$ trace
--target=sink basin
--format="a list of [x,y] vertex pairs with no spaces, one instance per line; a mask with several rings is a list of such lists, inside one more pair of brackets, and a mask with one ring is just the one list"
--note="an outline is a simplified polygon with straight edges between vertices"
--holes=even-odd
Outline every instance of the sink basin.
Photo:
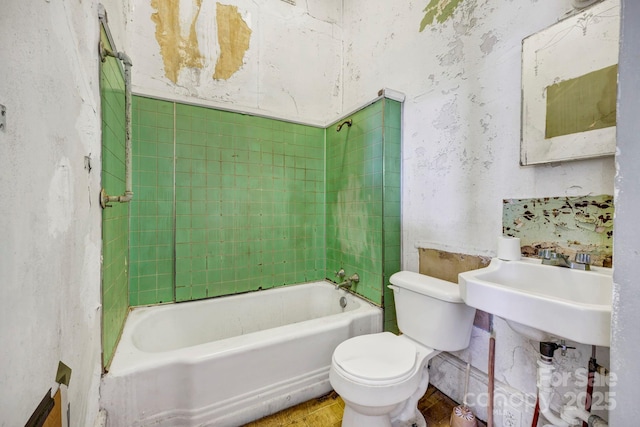
[[509,321],[542,331],[557,337],[585,344],[610,347],[610,335],[612,296],[612,270],[608,268],[592,267],[592,271],[584,271],[554,266],[542,265],[540,259],[524,258],[519,261],[504,261],[495,257],[486,268],[460,273],[458,278],[462,298],[467,305],[496,315]]

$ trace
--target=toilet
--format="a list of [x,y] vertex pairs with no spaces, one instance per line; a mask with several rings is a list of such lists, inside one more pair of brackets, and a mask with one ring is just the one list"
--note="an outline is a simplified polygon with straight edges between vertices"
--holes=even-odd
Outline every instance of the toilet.
[[469,343],[476,310],[464,304],[456,284],[413,272],[401,271],[391,276],[390,281],[394,295],[398,326],[403,335],[397,335],[387,332],[358,336],[347,340],[338,345],[333,354],[330,372],[330,382],[335,391],[341,396],[345,403],[342,427],[426,427],[426,422],[417,408],[418,400],[423,397],[429,384],[428,361],[442,351],[456,351],[466,348]]

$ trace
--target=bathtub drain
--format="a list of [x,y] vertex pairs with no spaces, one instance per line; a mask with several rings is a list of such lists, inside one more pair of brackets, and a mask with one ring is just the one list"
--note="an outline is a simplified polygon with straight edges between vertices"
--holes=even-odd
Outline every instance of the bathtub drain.
[[347,299],[345,297],[341,297],[340,300],[340,306],[343,308],[345,308],[347,304]]

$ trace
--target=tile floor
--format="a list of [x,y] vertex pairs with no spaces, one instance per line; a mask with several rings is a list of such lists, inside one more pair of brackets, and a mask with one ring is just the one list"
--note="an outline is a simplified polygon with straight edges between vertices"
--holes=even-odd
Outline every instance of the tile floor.
[[[344,403],[337,393],[332,392],[324,396],[303,403],[275,414],[245,425],[245,427],[283,427],[287,426],[304,427],[340,427],[344,407]],[[418,408],[425,417],[428,427],[449,427],[449,422],[452,410],[458,404],[449,398],[434,387],[430,385],[424,396],[418,403]],[[486,427],[485,423],[478,421],[478,427]]]

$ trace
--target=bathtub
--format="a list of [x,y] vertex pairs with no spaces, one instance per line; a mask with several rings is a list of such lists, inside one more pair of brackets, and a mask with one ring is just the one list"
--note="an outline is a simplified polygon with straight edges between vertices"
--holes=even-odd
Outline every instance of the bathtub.
[[[101,405],[107,412],[108,427],[137,426],[164,426],[179,427],[202,426],[238,426],[326,393],[332,390],[328,380],[332,353],[338,344],[352,336],[380,332],[382,327],[382,310],[360,298],[342,290],[337,290],[330,282],[315,282],[192,302],[135,308],[130,312],[108,373],[103,376],[101,386]],[[343,296],[347,304],[343,309],[340,302]]]

